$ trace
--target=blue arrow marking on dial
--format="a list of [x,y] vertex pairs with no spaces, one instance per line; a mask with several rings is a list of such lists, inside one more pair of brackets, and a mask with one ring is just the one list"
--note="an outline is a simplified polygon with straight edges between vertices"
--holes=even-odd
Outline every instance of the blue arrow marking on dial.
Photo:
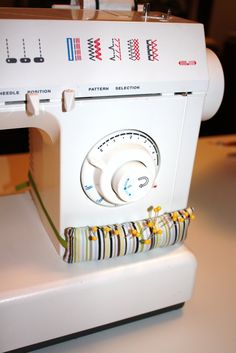
[[128,188],[132,187],[132,185],[130,184],[128,185],[130,179],[128,177],[125,182],[124,189],[124,190],[128,196],[131,196],[131,194],[128,190]]

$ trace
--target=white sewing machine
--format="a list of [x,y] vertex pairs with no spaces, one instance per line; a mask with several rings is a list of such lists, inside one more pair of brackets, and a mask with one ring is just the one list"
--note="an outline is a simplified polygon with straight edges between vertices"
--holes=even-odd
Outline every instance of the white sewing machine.
[[[0,198],[1,226],[1,250],[2,288],[0,294],[0,347],[4,351],[33,345],[46,341],[49,345],[55,338],[85,333],[91,330],[126,320],[180,307],[191,297],[197,263],[193,255],[183,244],[192,214],[192,208],[186,208],[200,122],[214,115],[222,100],[224,82],[221,66],[215,55],[205,48],[204,31],[201,24],[155,13],[143,15],[135,12],[70,11],[44,10],[40,17],[32,9],[30,16],[16,9],[14,18],[4,10],[0,21],[1,69],[0,94],[0,129],[30,127],[30,168],[29,179],[33,201],[28,193]],[[58,253],[67,262],[76,264],[69,265],[62,261],[52,249],[47,233]]]

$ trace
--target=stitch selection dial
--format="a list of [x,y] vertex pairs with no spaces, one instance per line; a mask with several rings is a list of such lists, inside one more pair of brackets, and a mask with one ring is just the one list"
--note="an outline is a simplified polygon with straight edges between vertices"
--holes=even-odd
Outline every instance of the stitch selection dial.
[[159,166],[160,156],[158,148],[155,142],[146,134],[140,131],[134,130],[121,130],[113,133],[100,140],[88,153],[84,161],[81,172],[81,183],[84,191],[89,198],[98,204],[105,206],[113,206],[122,205],[136,201],[146,195],[150,189],[154,186]]

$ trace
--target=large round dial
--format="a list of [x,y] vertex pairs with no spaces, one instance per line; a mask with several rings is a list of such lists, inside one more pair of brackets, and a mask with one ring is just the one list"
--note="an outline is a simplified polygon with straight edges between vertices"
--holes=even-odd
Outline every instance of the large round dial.
[[123,130],[112,133],[101,140],[91,148],[84,161],[81,172],[81,183],[84,191],[89,198],[98,204],[105,206],[113,206],[122,205],[136,201],[145,196],[148,192],[155,184],[160,161],[160,156],[158,148],[153,139],[143,132],[136,130]]

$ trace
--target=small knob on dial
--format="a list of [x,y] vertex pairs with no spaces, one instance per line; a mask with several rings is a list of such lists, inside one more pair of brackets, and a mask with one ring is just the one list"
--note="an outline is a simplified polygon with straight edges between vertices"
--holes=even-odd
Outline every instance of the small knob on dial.
[[[156,168],[151,155],[141,146],[137,145],[128,145],[127,145],[114,149],[109,153],[106,154],[105,163],[96,160],[97,173],[95,172],[95,176],[96,184],[102,197],[108,202],[118,205],[136,201],[145,195],[149,190],[149,186],[153,185],[156,174]],[[137,180],[140,178],[145,178],[145,184],[143,179]]]
[[126,163],[119,168],[114,175],[112,181],[112,187],[115,192],[120,199],[125,202],[133,202],[143,197],[149,190],[152,186],[153,183],[154,173],[151,173],[143,163],[136,161],[131,161]]

